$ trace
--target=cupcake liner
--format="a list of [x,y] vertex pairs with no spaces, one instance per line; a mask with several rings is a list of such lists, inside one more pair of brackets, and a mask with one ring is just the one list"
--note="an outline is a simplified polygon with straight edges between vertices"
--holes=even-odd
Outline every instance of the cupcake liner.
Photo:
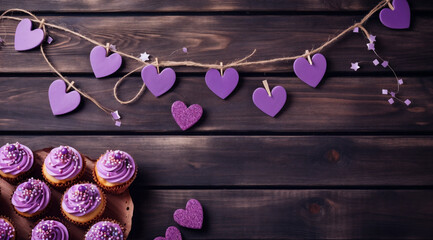
[[[65,219],[69,220],[68,221],[73,223],[79,226],[87,226],[87,225],[95,223],[102,215],[105,211],[105,209],[107,205],[107,199],[105,194],[102,190],[98,188],[99,192],[100,190],[101,195],[102,203],[101,201],[102,206],[102,210],[98,213],[96,217],[95,216],[92,220],[85,222],[79,222],[72,219],[65,213],[62,207],[62,204],[64,196],[68,189],[63,193],[61,198],[60,201],[60,208],[61,212]],[[94,183],[86,182],[79,182],[76,184],[92,184]]]
[[14,237],[13,239],[17,239],[17,230],[15,226],[15,223],[11,220],[12,219],[8,217],[3,215],[0,215],[0,218],[6,219],[13,227],[14,229],[14,234],[15,232]]
[[48,184],[47,185],[50,191],[51,195],[49,202],[45,208],[32,214],[25,213],[18,211],[12,203],[13,194],[14,194],[18,186],[16,187],[15,188],[10,197],[9,201],[11,204],[13,209],[16,214],[25,218],[33,220],[40,217],[41,216],[45,215],[47,213],[47,209],[49,209],[53,206],[52,195],[52,190]]
[[67,180],[64,182],[59,183],[55,183],[49,180],[44,173],[43,169],[45,164],[43,160],[43,166],[42,164],[41,171],[42,175],[46,182],[47,182],[54,187],[58,189],[64,189],[69,187],[79,182],[83,175],[84,175],[86,167],[86,161],[82,154],[80,152],[80,155],[83,161],[83,165],[80,172],[78,173],[76,177],[71,180]]
[[137,175],[138,171],[138,169],[136,166],[134,174],[129,180],[124,183],[115,186],[109,187],[111,186],[106,186],[99,181],[96,174],[96,171],[97,161],[93,170],[92,169],[92,174],[94,182],[105,191],[108,193],[115,194],[120,194],[127,190],[132,183],[135,179]]
[[[45,220],[54,220],[59,222],[63,224],[67,229],[69,233],[69,229],[68,229],[66,224],[65,221],[57,217],[51,216],[47,216],[43,218],[36,221],[36,223],[32,226],[31,227],[32,230],[42,221]],[[29,239],[33,238],[32,237],[32,232],[31,230],[29,234]]]
[[[126,240],[125,235],[126,227],[118,221],[111,218],[102,218],[98,220],[98,222],[103,221],[107,221],[115,223],[119,225],[122,231],[124,238],[121,240]],[[86,240],[85,237],[87,233],[88,232],[89,232],[91,228],[93,225],[93,224],[89,226],[85,233],[83,240]]]

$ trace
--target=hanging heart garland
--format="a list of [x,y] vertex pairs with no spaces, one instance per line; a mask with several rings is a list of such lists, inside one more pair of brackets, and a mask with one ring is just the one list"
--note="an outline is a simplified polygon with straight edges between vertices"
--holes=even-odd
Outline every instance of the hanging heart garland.
[[44,34],[43,30],[39,28],[37,29],[32,30],[32,21],[26,18],[20,21],[16,28],[15,35],[14,45],[16,51],[24,51],[32,49],[40,45],[42,42],[44,38]]
[[380,20],[384,26],[385,26],[392,29],[405,29],[409,28],[410,24],[410,8],[408,3],[407,0],[394,0],[392,5],[389,5],[390,8],[383,9],[380,13]]
[[72,111],[77,108],[80,103],[81,98],[80,94],[76,91],[72,91],[67,94],[67,89],[66,85],[64,81],[59,79],[52,82],[49,88],[48,93],[50,105],[53,115],[60,115],[68,113]]
[[201,106],[197,104],[194,104],[188,107],[181,101],[177,101],[172,104],[171,110],[172,114],[172,115],[175,121],[183,131],[187,130],[188,129],[198,122],[198,121],[201,117],[203,113],[203,110]]
[[176,80],[176,76],[175,71],[171,68],[165,68],[160,74],[158,68],[153,65],[148,65],[142,69],[141,74],[142,79],[151,93],[156,97],[158,97],[165,93],[172,88]]
[[308,60],[302,57],[296,59],[293,65],[294,71],[298,78],[310,86],[314,88],[320,83],[326,71],[327,65],[326,59],[321,53],[317,53],[310,59],[308,54]]
[[222,99],[226,98],[233,92],[237,85],[239,81],[239,75],[237,71],[233,68],[228,68],[222,74],[222,70],[220,71],[213,69],[208,70],[205,76],[205,81],[209,89]]
[[108,56],[109,48],[108,46],[105,48],[101,46],[97,46],[92,49],[92,50],[90,54],[90,61],[92,69],[96,78],[100,78],[108,76],[114,73],[121,67],[122,62],[122,58],[119,53],[114,53]]
[[258,87],[253,93],[252,97],[253,101],[257,108],[258,108],[269,116],[274,117],[278,114],[285,104],[287,99],[287,94],[285,89],[281,86],[276,86],[270,91],[268,84],[265,79],[263,82],[265,88]]

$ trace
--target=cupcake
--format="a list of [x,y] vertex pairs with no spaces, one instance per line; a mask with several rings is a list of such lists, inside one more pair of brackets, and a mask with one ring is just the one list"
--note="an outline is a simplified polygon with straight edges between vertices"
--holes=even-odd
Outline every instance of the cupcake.
[[42,220],[32,229],[31,236],[31,240],[68,240],[69,238],[69,234],[67,229],[65,225],[62,223],[58,221],[53,219],[48,218],[43,220]]
[[65,187],[69,186],[76,180],[84,173],[85,166],[85,162],[82,157],[80,153],[75,149],[71,147],[67,146],[61,146],[56,148],[52,149],[45,159],[42,169],[42,173],[45,179],[51,184],[56,187]]
[[33,217],[38,215],[44,211],[48,205],[50,201],[51,197],[51,192],[47,184],[40,180],[31,178],[28,180],[20,184],[13,193],[11,201],[14,208],[19,215],[26,217]]
[[28,147],[17,142],[17,143],[13,144],[9,144],[9,143],[5,145],[0,148],[0,175],[7,180],[14,181],[19,181],[25,173],[28,173],[31,169],[34,163],[34,156],[32,151]]
[[3,240],[15,240],[16,238],[16,234],[14,226],[8,218],[2,217],[0,215],[0,239]]
[[89,229],[85,235],[85,240],[124,240],[124,236],[123,231],[119,224],[114,221],[110,220],[106,220],[104,221],[100,221],[96,223]]
[[109,150],[98,159],[94,169],[94,179],[97,184],[102,188],[108,192],[118,194],[124,192],[131,184],[135,178],[137,172],[134,160],[129,154],[123,151],[117,150]]
[[83,183],[81,184],[76,184],[69,188],[64,194],[62,198],[61,206],[61,210],[64,216],[69,220],[74,223],[83,225],[88,223],[102,215],[105,209],[106,203],[105,195],[102,192],[96,185],[88,183]]

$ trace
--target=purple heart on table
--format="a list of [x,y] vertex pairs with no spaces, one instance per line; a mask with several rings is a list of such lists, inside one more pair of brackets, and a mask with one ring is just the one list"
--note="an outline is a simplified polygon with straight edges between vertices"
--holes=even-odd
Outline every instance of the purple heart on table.
[[199,201],[195,199],[191,199],[187,202],[185,210],[183,209],[178,209],[174,212],[173,216],[175,221],[180,225],[187,228],[196,229],[200,229],[202,228],[203,220],[203,210],[201,205]]
[[296,59],[293,66],[295,74],[304,82],[310,86],[315,88],[319,84],[323,77],[326,71],[327,64],[326,59],[322,54],[318,53],[312,57],[312,65],[303,57]]
[[90,54],[90,61],[92,69],[96,78],[100,78],[108,76],[112,74],[117,71],[120,67],[122,63],[122,58],[119,53],[114,53],[110,55],[107,57],[107,49],[101,46],[97,46],[92,49],[92,50]]
[[44,38],[44,33],[42,29],[38,29],[32,30],[32,21],[26,18],[21,20],[17,26],[15,34],[15,41],[14,39],[15,50],[19,51],[23,51],[32,49],[40,45],[42,42]]
[[233,68],[229,68],[224,71],[223,77],[222,75],[221,77],[220,71],[215,69],[211,69],[207,71],[205,78],[206,83],[209,89],[222,99],[224,99],[230,95],[236,87],[238,83],[239,79],[239,75],[237,71]]
[[409,28],[410,24],[410,8],[408,3],[407,0],[394,0],[393,3],[394,10],[392,10],[388,8],[383,9],[380,13],[380,20],[382,24],[389,28],[394,29],[405,29]]
[[285,103],[287,98],[287,94],[285,89],[281,86],[277,86],[273,88],[271,92],[271,96],[268,95],[267,91],[263,88],[258,88],[254,91],[253,96],[253,101],[256,106],[265,113],[270,116],[273,117],[281,110]]
[[66,85],[64,81],[59,79],[52,82],[49,88],[48,95],[51,108],[53,115],[61,115],[72,111],[77,108],[79,104],[81,99],[80,94],[76,91],[72,91],[66,94]]
[[167,228],[165,235],[165,237],[157,237],[153,240],[182,240],[181,234],[179,230],[175,227],[173,226],[171,226]]
[[173,118],[182,130],[186,130],[194,125],[201,117],[203,113],[203,110],[201,106],[197,104],[194,104],[188,107],[181,101],[177,101],[172,104],[171,110]]
[[165,93],[170,89],[171,89],[174,84],[176,79],[176,75],[174,70],[170,68],[165,68],[162,72],[158,74],[157,69],[154,65],[148,65],[142,69],[141,74],[142,79],[151,93],[156,97],[157,97]]

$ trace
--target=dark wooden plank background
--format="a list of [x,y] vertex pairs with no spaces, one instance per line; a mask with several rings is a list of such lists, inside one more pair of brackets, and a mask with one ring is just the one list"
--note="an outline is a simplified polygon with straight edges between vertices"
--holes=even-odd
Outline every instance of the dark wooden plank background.
[[[0,143],[20,141],[35,150],[68,143],[94,159],[107,149],[121,149],[132,153],[141,171],[130,189],[136,206],[131,239],[150,239],[163,234],[168,226],[175,224],[171,217],[174,210],[183,207],[188,198],[197,198],[202,202],[205,212],[205,223],[203,231],[180,229],[184,239],[376,239],[433,239],[433,137],[432,117],[433,69],[431,62],[433,34],[432,25],[433,2],[429,0],[409,0],[413,15],[411,29],[400,31],[387,29],[381,25],[376,14],[367,24],[367,29],[377,36],[379,53],[388,60],[406,82],[401,95],[414,101],[410,109],[400,105],[390,106],[380,93],[382,88],[394,88],[394,81],[390,72],[380,67],[364,66],[357,73],[350,70],[350,61],[373,61],[374,55],[366,50],[365,41],[360,34],[350,34],[323,52],[327,57],[330,66],[319,89],[311,89],[293,75],[292,62],[239,68],[241,75],[240,83],[233,95],[224,101],[213,95],[204,83],[205,69],[175,67],[179,79],[171,91],[158,99],[147,93],[132,105],[123,106],[115,102],[111,89],[122,74],[137,66],[137,62],[126,60],[119,74],[100,80],[93,79],[88,57],[92,44],[57,30],[49,30],[56,42],[45,49],[55,65],[81,88],[109,107],[119,109],[123,117],[123,126],[119,128],[89,101],[84,101],[77,110],[65,116],[52,117],[47,97],[47,88],[55,78],[37,50],[19,53],[9,45],[0,49]],[[57,23],[103,42],[109,41],[121,50],[138,56],[140,52],[146,51],[163,60],[192,60],[212,63],[227,62],[244,57],[257,48],[257,53],[252,60],[295,55],[320,44],[361,18],[379,0],[257,0],[119,1],[23,1],[1,0],[0,10],[17,7],[33,11],[50,22]],[[288,92],[288,103],[276,119],[265,116],[252,104],[251,95],[265,77],[273,85],[283,85]],[[190,103],[199,103],[205,108],[205,115],[198,125],[186,132],[181,132],[170,116],[171,103],[179,99]],[[141,81],[137,72],[121,87],[121,98],[133,97]],[[16,21],[3,21],[1,31],[8,42],[12,41]],[[177,51],[184,46],[188,47],[188,54]]]

